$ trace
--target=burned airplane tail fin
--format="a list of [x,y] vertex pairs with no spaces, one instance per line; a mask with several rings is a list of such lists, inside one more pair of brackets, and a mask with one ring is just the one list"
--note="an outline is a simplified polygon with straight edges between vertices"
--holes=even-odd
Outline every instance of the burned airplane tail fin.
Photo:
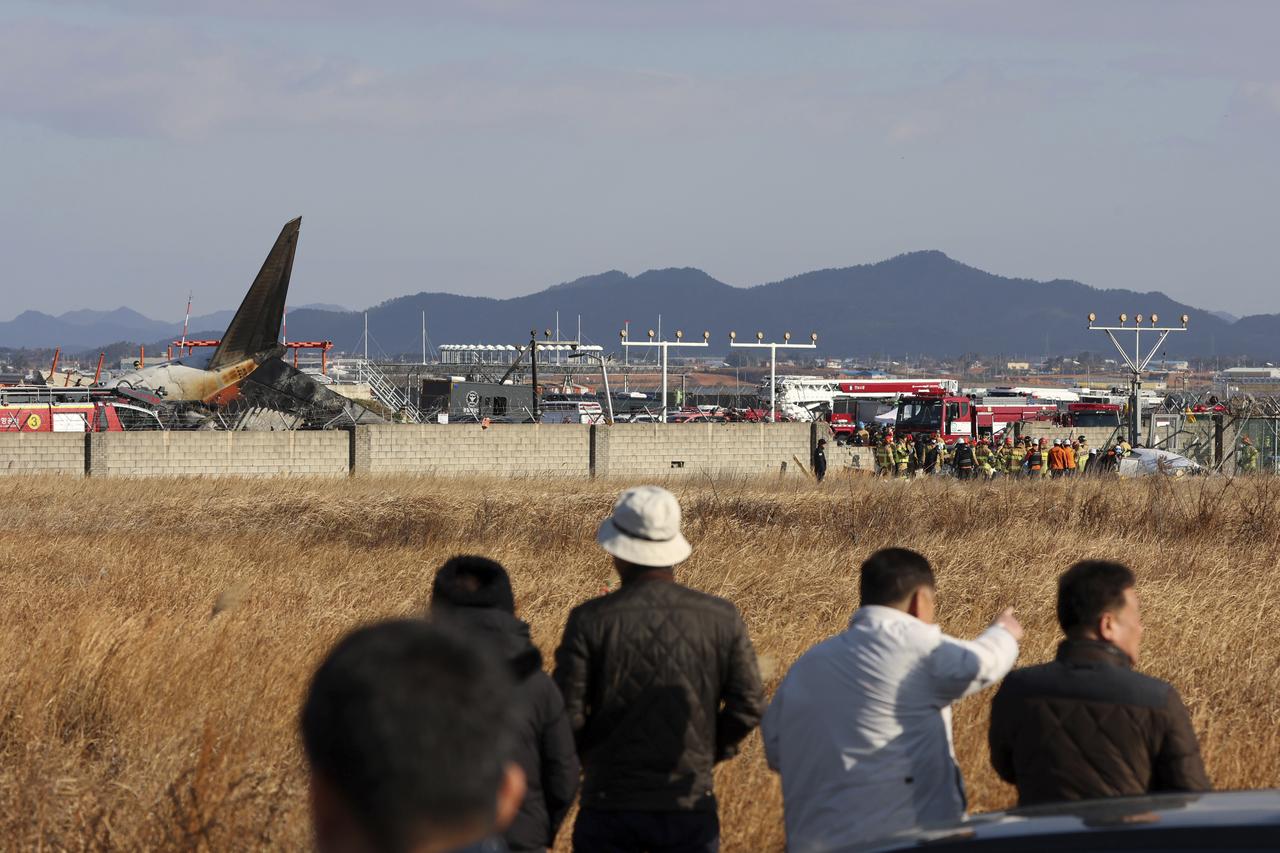
[[301,222],[300,216],[285,225],[212,357],[208,368],[217,369],[253,356],[278,344],[281,325]]

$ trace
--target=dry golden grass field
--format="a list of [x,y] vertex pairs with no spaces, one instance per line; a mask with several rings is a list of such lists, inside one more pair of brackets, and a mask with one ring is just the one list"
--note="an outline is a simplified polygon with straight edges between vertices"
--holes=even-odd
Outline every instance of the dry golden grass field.
[[[453,553],[478,552],[498,558],[512,570],[521,614],[549,659],[568,610],[612,580],[609,562],[593,545],[594,530],[624,483],[391,479],[340,481],[82,481],[10,478],[0,513],[0,836],[8,848],[298,849],[309,844],[304,775],[295,730],[296,709],[311,669],[334,639],[360,622],[422,611],[434,566]],[[836,480],[819,487],[797,480],[676,483],[695,556],[678,571],[683,582],[732,599],[744,612],[770,691],[801,651],[844,626],[854,605],[853,571],[872,549],[898,544],[925,552],[939,573],[942,624],[951,633],[972,637],[1006,603],[1016,605],[1028,631],[1021,663],[1046,661],[1058,640],[1052,607],[1056,575],[1086,555],[1125,559],[1138,571],[1147,627],[1143,670],[1175,682],[1191,709],[1211,776],[1223,788],[1280,785],[1280,621],[1275,617],[1280,495],[1277,481],[979,483]],[[782,845],[780,792],[753,734],[743,755],[717,772],[726,850],[779,850]],[[962,702],[955,717],[956,745],[975,811],[1007,806],[1012,794],[991,772],[984,752],[989,693]]]

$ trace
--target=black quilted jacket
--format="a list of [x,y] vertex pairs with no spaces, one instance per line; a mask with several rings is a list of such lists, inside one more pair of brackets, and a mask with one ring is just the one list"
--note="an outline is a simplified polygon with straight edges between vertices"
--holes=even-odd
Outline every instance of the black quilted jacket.
[[714,763],[736,755],[737,745],[758,723],[765,703],[755,655],[740,614],[730,602],[665,580],[641,578],[627,583],[617,591],[585,603],[571,612],[556,656],[555,680],[563,695],[584,769],[581,803],[584,808],[640,811],[715,810],[711,773]]
[[1202,791],[1210,788],[1191,721],[1177,690],[1166,682],[1132,671],[1127,654],[1109,643],[1068,640],[1060,645],[1055,662],[1017,670],[1005,679],[993,701],[989,741],[992,764],[1000,776],[1017,787],[1020,805],[1168,791]]

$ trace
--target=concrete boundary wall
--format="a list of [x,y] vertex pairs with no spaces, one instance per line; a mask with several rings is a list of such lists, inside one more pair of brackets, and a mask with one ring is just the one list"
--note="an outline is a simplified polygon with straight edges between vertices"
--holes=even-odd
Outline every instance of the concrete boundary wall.
[[607,426],[551,424],[452,425],[364,425],[349,431],[228,432],[224,431],[142,431],[118,433],[0,433],[0,473],[63,473],[101,477],[209,476],[413,476],[608,477],[651,479],[691,476],[801,475],[807,469],[817,431],[812,423],[773,424],[634,424]]
[[811,459],[812,426],[806,423],[754,424],[707,424],[674,425],[652,424],[623,424],[596,428],[595,474],[599,476],[632,478],[652,478],[664,476],[754,476],[807,469]]
[[81,432],[54,433],[50,432],[0,432],[0,475],[43,474],[61,474],[79,477],[85,474],[86,435]]
[[359,426],[354,429],[351,473],[357,475],[501,476],[590,476],[593,427],[573,424],[498,424],[486,428],[478,425],[381,425]]
[[133,432],[89,434],[87,471],[94,477],[206,476],[275,476],[280,475],[345,476],[349,473],[350,439],[345,431],[228,432],[224,431],[137,431]]

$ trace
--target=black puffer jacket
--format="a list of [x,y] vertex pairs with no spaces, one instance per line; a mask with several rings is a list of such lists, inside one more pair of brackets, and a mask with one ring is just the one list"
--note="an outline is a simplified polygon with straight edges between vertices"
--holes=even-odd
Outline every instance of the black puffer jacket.
[[583,808],[640,811],[715,810],[711,773],[715,762],[735,756],[738,743],[758,724],[765,704],[755,654],[740,615],[730,602],[680,585],[652,574],[625,583],[620,590],[588,602],[571,611],[556,658],[555,679],[562,692],[585,769],[582,797]]
[[989,742],[992,763],[1000,777],[1017,786],[1020,805],[1170,791],[1202,791],[1210,788],[1191,721],[1177,690],[1166,682],[1132,671],[1128,655],[1111,643],[1069,640],[1061,643],[1055,662],[1017,670],[1006,677],[993,701]]
[[502,610],[482,608],[450,608],[441,617],[482,636],[510,665],[516,680],[520,704],[516,711],[516,760],[527,776],[527,793],[520,810],[504,837],[511,851],[541,851],[551,846],[577,792],[580,768],[562,697],[550,677],[542,669],[542,654],[531,642],[527,624]]

